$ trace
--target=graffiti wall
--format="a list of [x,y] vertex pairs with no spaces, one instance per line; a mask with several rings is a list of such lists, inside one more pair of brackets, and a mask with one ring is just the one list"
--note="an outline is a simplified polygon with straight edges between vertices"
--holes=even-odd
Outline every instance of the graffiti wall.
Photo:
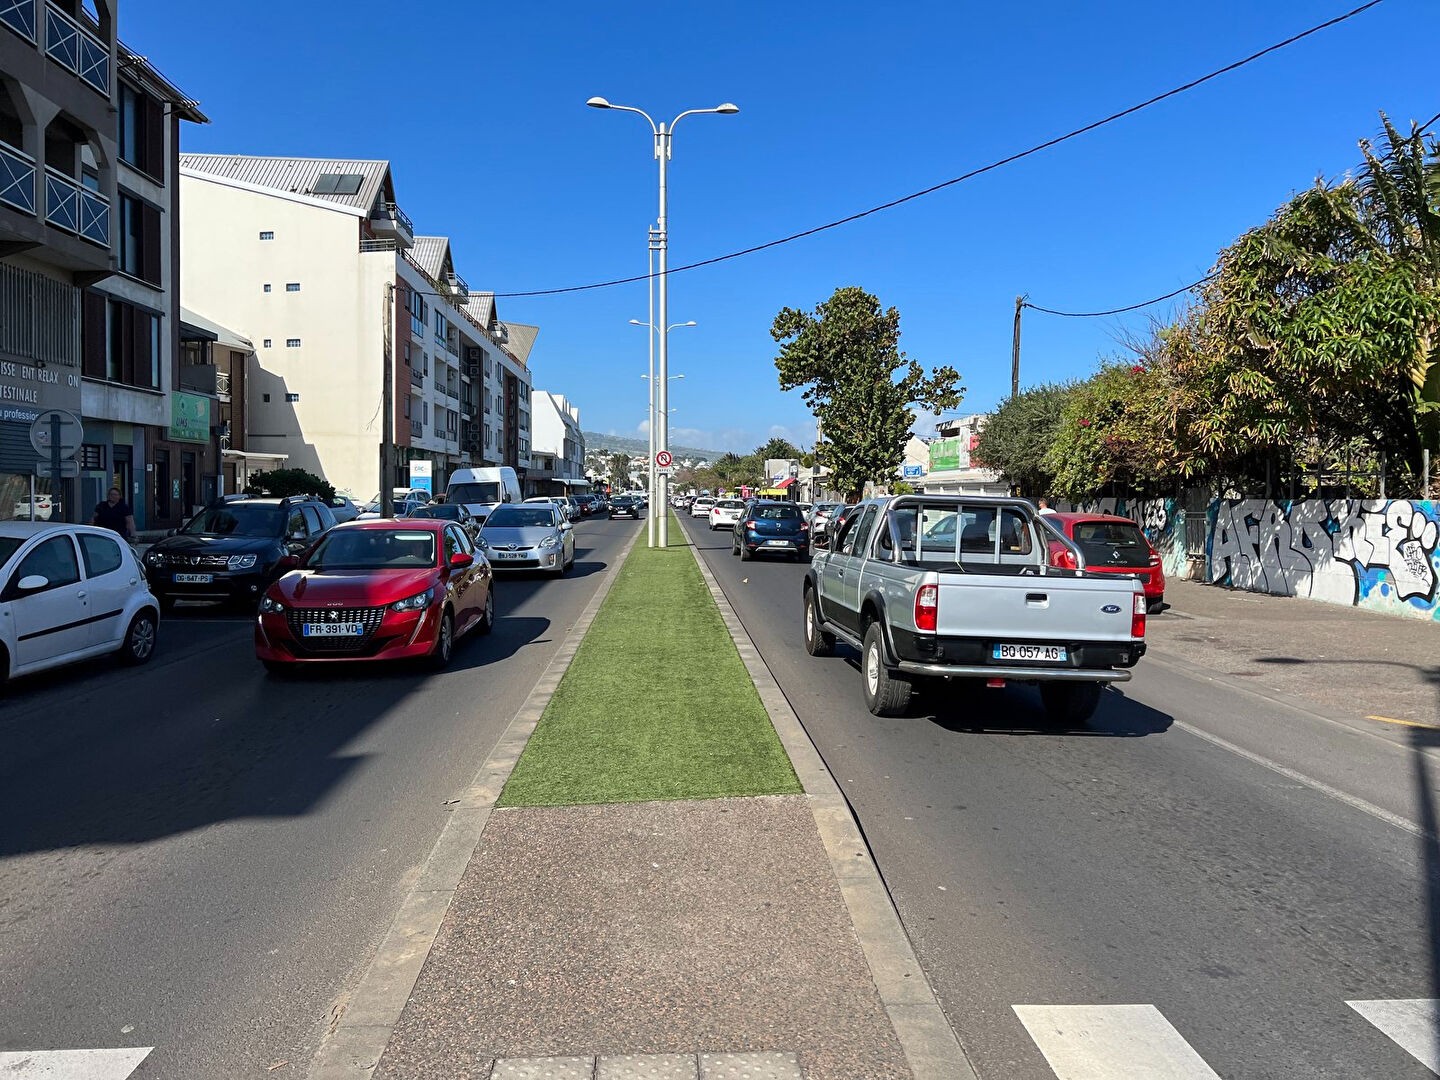
[[1148,499],[1104,498],[1075,504],[1059,503],[1056,509],[1088,513],[1106,513],[1129,518],[1137,522],[1161,558],[1167,578],[1178,578],[1185,575],[1188,560],[1185,541],[1184,512],[1175,499]]
[[1209,510],[1206,572],[1209,582],[1259,592],[1316,599],[1440,621],[1440,606],[1436,600],[1440,509],[1435,501],[1349,500],[1280,502],[1252,500],[1213,500]]

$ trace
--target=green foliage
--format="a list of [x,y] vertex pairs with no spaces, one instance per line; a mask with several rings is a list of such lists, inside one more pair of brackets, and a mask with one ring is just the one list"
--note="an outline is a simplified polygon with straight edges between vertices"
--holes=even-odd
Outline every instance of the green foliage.
[[964,392],[955,369],[944,365],[927,376],[922,366],[899,350],[899,311],[892,307],[883,311],[877,298],[856,287],[841,287],[809,313],[786,307],[777,314],[770,333],[781,346],[775,361],[782,391],[804,387],[803,398],[821,424],[821,440],[815,448],[817,460],[831,470],[830,486],[857,500],[867,482],[886,483],[898,469],[914,418],[912,403],[940,412],[956,407]]
[[257,496],[266,495],[276,497],[303,495],[315,495],[328,501],[334,498],[336,494],[334,487],[322,478],[306,470],[298,468],[285,468],[252,473],[244,489],[244,493]]
[[1067,392],[1042,466],[1052,474],[1050,490],[1055,494],[1075,501],[1095,494],[1109,485],[1118,485],[1128,492],[1147,494],[1163,487],[1170,474],[1156,421],[1164,384],[1157,375],[1141,364],[1107,363],[1094,377]]
[[1044,494],[1051,491],[1055,474],[1045,460],[1058,431],[1062,411],[1068,398],[1076,388],[1074,383],[1063,384],[1048,384],[1028,389],[1002,403],[981,431],[971,457],[972,462],[995,470],[1027,496]]
[[753,455],[762,462],[771,459],[798,459],[801,453],[798,447],[783,438],[773,436],[767,443],[756,449]]
[[606,465],[606,469],[613,491],[619,491],[628,490],[631,461],[631,456],[623,452],[615,452],[610,455]]

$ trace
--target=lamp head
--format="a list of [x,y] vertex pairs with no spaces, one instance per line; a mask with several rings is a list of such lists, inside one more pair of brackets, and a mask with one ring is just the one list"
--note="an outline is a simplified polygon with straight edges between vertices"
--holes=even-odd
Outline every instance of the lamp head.
[[679,325],[686,326],[694,326],[698,325],[696,321],[692,320],[685,322]]
[[642,326],[648,326],[649,324],[643,321],[636,319],[631,318],[628,322],[633,325]]
[[602,109],[608,109],[612,107],[610,103],[605,97],[595,96],[587,100],[587,106]]
[[738,106],[730,102],[726,102],[716,107],[714,111],[721,114],[734,114],[740,111]]

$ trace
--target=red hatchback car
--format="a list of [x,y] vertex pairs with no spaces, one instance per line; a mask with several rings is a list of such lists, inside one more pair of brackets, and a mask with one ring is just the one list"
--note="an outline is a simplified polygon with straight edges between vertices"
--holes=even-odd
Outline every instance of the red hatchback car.
[[[1162,560],[1134,520],[1112,515],[1076,513],[1051,513],[1040,517],[1077,544],[1085,557],[1087,570],[1097,572],[1136,575],[1142,580],[1148,608],[1153,614],[1163,606],[1165,583]],[[1061,543],[1053,541],[1049,545],[1050,565],[1074,570],[1075,561],[1072,553]]]
[[449,663],[456,640],[467,632],[489,633],[494,623],[493,577],[488,561],[476,551],[464,529],[454,522],[436,519],[355,521],[331,529],[302,557],[281,561],[290,570],[268,588],[261,600],[254,635],[256,655],[269,671],[285,671],[295,664],[416,658],[426,660],[437,668]]

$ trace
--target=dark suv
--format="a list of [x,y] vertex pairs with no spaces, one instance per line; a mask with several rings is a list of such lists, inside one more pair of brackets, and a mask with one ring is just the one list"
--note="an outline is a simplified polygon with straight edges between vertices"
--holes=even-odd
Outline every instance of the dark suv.
[[143,559],[150,588],[165,610],[181,599],[224,601],[239,605],[253,605],[276,576],[277,563],[283,556],[302,552],[337,523],[328,506],[321,499],[300,496],[283,498],[255,498],[214,504],[193,517],[183,527],[147,550]]

